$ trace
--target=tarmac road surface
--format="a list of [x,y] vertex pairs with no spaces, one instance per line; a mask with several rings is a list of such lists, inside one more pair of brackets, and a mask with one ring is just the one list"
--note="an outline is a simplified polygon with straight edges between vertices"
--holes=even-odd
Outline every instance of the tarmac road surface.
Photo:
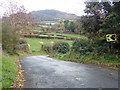
[[47,56],[29,56],[27,57],[22,57],[20,61],[24,70],[25,78],[26,81],[25,82],[24,88],[118,88],[118,72],[119,71],[106,68],[95,66],[97,65],[83,64],[66,61],[59,60],[51,58]]

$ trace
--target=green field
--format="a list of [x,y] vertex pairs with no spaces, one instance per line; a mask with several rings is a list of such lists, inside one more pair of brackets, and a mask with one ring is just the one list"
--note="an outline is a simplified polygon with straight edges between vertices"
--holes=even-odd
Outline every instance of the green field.
[[[73,41],[74,40],[66,40],[62,39],[64,40],[60,39],[46,39],[32,38],[26,38],[27,42],[31,45],[31,50],[36,51],[40,51],[41,45],[42,45],[41,42],[43,42],[43,44],[50,45],[53,43],[51,42],[57,42],[62,41],[67,42],[71,45]],[[69,37],[73,37],[86,40],[89,38],[86,37],[81,35],[67,34],[53,33],[49,33],[48,36],[49,34],[53,34],[55,35],[50,37],[61,37],[56,35],[61,35]],[[47,33],[46,35],[40,35],[43,36],[47,36]]]
[[[76,34],[71,34],[59,33],[54,32],[48,33],[44,33],[41,29],[40,27],[35,27],[34,26],[33,31],[39,32],[37,33],[41,32],[40,36],[46,36],[53,34],[53,36],[56,36],[54,37],[61,35],[61,37],[76,38],[84,39],[88,39],[88,38],[82,35]],[[44,34],[45,34],[46,35],[44,35]]]
[[69,34],[57,33],[47,33],[50,34],[54,34],[54,36],[61,35],[65,37],[72,38],[86,39],[87,41],[88,38],[82,35],[76,34]]
[[33,30],[35,34],[31,35],[30,33],[30,35],[26,35],[26,36],[30,36],[33,37],[38,36],[37,39],[38,37],[41,38],[47,39],[50,38],[55,39],[53,38],[60,39],[58,38],[65,39],[66,38],[68,40],[83,39],[88,40],[88,38],[86,36],[77,34],[72,34],[62,33],[58,33],[54,32],[48,33],[42,31],[37,28],[39,27],[35,27],[35,29]]
[[16,75],[17,69],[16,60],[15,56],[5,55],[3,55],[2,58],[2,88],[10,88],[13,84],[14,80],[16,79]]
[[33,52],[41,53],[42,54],[43,53],[41,49],[42,41],[43,43],[43,45],[52,45],[52,43],[59,42],[60,41],[69,42],[67,43],[72,44],[73,41],[71,40],[64,40],[50,39],[44,39],[30,38],[26,38],[26,39],[28,43],[29,45],[30,43],[30,47]]

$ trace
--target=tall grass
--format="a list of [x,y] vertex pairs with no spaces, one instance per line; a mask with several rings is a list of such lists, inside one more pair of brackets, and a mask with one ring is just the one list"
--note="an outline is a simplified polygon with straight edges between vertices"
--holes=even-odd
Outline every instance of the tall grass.
[[16,58],[14,56],[4,55],[2,57],[2,88],[10,88],[16,78],[17,67],[16,62]]
[[114,55],[104,54],[98,55],[95,53],[91,53],[82,55],[78,53],[70,52],[69,52],[65,54],[57,54],[59,53],[49,54],[53,57],[55,57],[63,60],[76,62],[85,63],[98,64],[96,65],[108,66],[112,68],[118,69],[120,64],[120,55]]
[[0,50],[0,90],[2,89],[2,55]]

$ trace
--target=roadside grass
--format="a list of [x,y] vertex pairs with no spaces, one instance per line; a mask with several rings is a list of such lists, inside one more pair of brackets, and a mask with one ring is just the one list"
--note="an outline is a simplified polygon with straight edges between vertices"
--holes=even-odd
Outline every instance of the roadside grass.
[[0,90],[2,89],[2,54],[0,52]]
[[56,42],[62,41],[67,42],[70,44],[72,44],[73,41],[71,40],[65,40],[51,39],[44,39],[30,38],[26,38],[26,39],[28,43],[29,45],[30,43],[30,49],[31,47],[32,54],[46,54],[42,49],[41,51],[42,42],[43,44],[44,45],[51,45]]
[[11,86],[12,86],[14,81],[16,78],[17,69],[16,60],[16,56],[4,55],[2,55],[2,88],[11,88]]
[[90,53],[85,55],[81,55],[78,53],[73,53],[69,52],[65,54],[56,53],[52,54],[49,55],[52,57],[53,57],[63,60],[75,62],[82,63],[94,64],[102,66],[107,66],[114,69],[119,69],[120,61],[120,55],[112,55],[106,54],[98,55],[95,53]]
[[41,51],[42,42],[44,46],[45,45],[52,45],[52,42],[57,42],[62,41],[67,42],[71,45],[73,42],[73,40],[65,40],[49,39],[44,39],[30,38],[26,38],[27,41],[31,46],[32,55],[36,54],[37,55],[43,55],[48,54],[52,57],[58,58],[58,59],[70,61],[82,63],[88,63],[100,65],[107,66],[114,68],[118,68],[118,67],[120,64],[120,55],[112,55],[106,54],[98,55],[95,53],[91,53],[83,55],[79,55],[81,54],[74,52],[76,53],[72,52],[69,52],[65,54],[58,53],[54,52],[50,53],[47,53],[42,50]]

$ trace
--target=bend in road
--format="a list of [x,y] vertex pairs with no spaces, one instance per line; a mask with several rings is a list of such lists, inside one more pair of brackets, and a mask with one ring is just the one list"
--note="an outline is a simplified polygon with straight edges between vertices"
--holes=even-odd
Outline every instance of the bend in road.
[[46,56],[28,56],[30,57],[25,57],[20,60],[22,65],[25,72],[25,78],[26,80],[24,88],[118,88],[118,71],[109,69],[96,66],[92,65],[83,64],[71,62],[54,59]]

